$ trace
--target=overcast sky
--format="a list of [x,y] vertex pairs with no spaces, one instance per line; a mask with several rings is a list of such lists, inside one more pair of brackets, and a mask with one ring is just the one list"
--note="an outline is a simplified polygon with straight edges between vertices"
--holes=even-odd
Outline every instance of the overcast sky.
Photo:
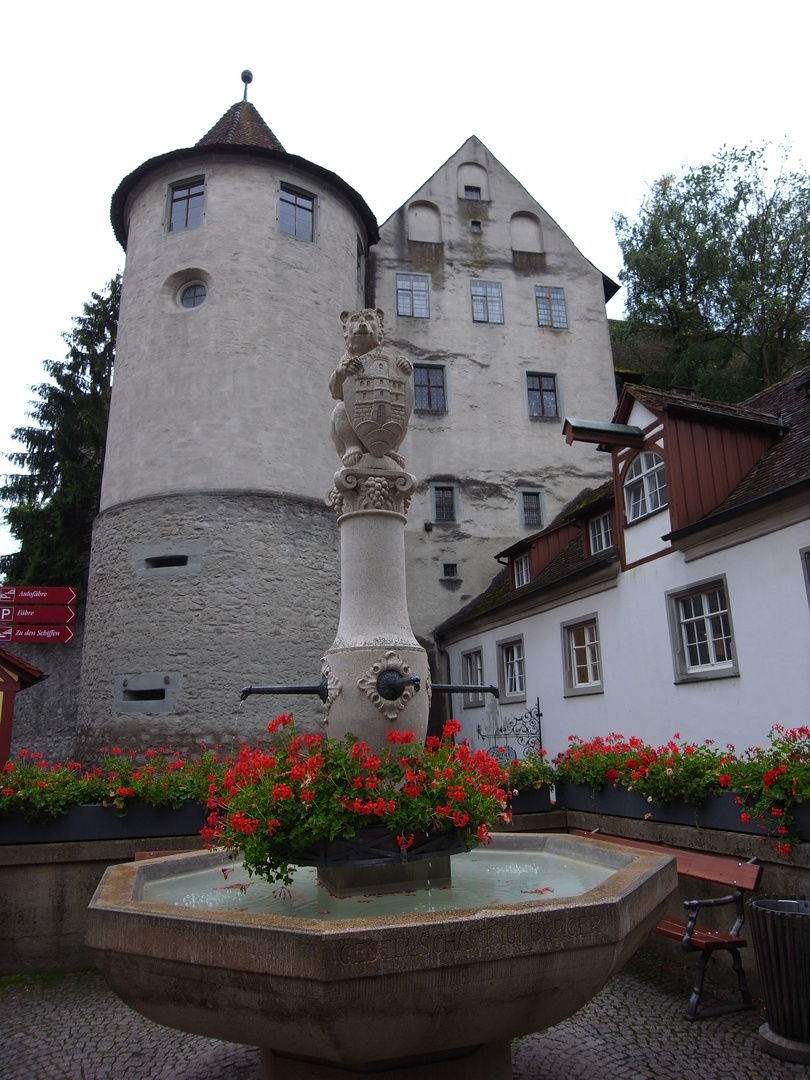
[[[616,279],[622,263],[611,220],[614,211],[635,215],[649,184],[662,174],[706,162],[721,147],[788,139],[805,165],[810,165],[806,62],[810,4],[776,0],[766,8],[747,0],[683,0],[678,5],[616,0],[612,3],[423,0],[293,4],[267,2],[169,4],[143,0],[136,5],[78,0],[49,7],[15,5],[4,17],[5,50],[0,75],[5,114],[5,167],[2,171],[4,347],[0,454],[14,449],[10,431],[24,422],[32,385],[43,381],[42,360],[64,358],[61,336],[86,300],[123,267],[124,257],[109,224],[109,199],[121,179],[150,156],[194,144],[242,94],[241,70],[254,72],[249,97],[286,149],[336,172],[363,195],[381,224],[473,133],[479,137],[603,272]],[[621,293],[608,306],[609,317],[622,317]],[[17,545],[0,529],[0,555]]]

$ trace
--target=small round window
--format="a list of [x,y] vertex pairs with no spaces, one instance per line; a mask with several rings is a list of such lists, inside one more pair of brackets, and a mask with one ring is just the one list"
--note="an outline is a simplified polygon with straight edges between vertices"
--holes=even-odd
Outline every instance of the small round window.
[[180,298],[182,306],[186,308],[195,308],[201,305],[205,302],[207,295],[207,289],[204,284],[199,282],[189,285],[183,289]]

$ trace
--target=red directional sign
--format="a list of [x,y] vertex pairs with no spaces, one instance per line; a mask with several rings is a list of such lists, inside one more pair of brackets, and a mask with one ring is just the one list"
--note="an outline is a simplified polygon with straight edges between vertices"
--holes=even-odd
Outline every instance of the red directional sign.
[[45,624],[69,624],[75,620],[75,610],[70,606],[26,605],[5,605],[0,602],[0,624],[40,623]]
[[32,625],[28,626],[7,625],[9,626],[0,626],[0,644],[7,644],[11,643],[24,644],[70,643],[73,639],[73,630],[68,626]]
[[16,586],[0,585],[0,604],[45,605],[71,605],[76,602],[77,590],[71,587],[57,586]]

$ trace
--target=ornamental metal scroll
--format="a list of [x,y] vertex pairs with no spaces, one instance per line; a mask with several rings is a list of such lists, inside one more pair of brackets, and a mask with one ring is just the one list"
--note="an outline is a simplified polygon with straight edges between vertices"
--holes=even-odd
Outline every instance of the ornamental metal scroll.
[[534,752],[539,753],[542,749],[541,714],[538,699],[533,707],[525,711],[521,716],[512,718],[508,722],[497,727],[494,734],[484,733],[479,725],[477,731],[480,740],[491,745],[487,752],[500,762],[515,761]]

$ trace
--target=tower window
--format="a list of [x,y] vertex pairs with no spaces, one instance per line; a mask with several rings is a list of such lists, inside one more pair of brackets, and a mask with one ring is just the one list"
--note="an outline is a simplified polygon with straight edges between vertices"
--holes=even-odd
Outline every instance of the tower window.
[[282,185],[280,191],[279,226],[282,232],[312,243],[314,236],[314,209],[315,197]]
[[204,191],[204,176],[187,181],[171,186],[169,231],[181,231],[197,227],[202,224]]
[[472,233],[480,234],[482,231],[482,225],[480,220],[472,220],[470,224]]
[[181,294],[181,305],[185,308],[196,308],[205,302],[207,295],[207,290],[205,284],[197,282],[190,285],[184,288]]

